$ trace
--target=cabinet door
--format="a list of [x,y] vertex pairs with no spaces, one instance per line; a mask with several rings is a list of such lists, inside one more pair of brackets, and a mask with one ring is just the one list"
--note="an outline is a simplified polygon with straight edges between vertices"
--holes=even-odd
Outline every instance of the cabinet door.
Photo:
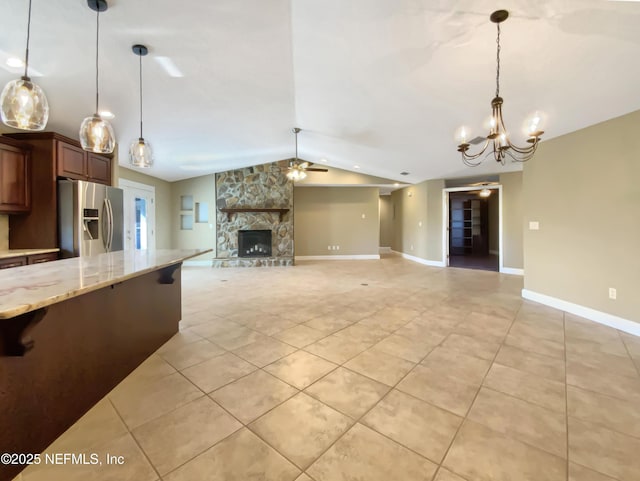
[[28,265],[36,264],[40,263],[53,261],[57,260],[58,256],[58,252],[53,252],[51,253],[46,253],[29,255],[27,258]]
[[5,269],[15,267],[23,266],[27,265],[27,259],[24,255],[20,257],[16,257],[4,258],[0,259],[0,269]]
[[65,143],[61,141],[57,141],[57,175],[60,177],[66,177],[79,180],[87,180],[87,156],[85,151],[78,147]]
[[0,213],[21,213],[30,211],[30,154],[12,146],[0,144]]
[[88,180],[99,183],[110,185],[111,183],[111,160],[110,158],[90,153],[87,154],[88,173]]

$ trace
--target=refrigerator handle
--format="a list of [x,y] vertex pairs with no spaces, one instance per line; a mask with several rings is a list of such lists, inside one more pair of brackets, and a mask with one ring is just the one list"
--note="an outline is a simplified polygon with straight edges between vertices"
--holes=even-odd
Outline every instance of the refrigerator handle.
[[111,229],[111,218],[109,206],[108,199],[105,199],[103,204],[102,213],[102,226],[103,230],[102,235],[103,246],[104,246],[106,252],[109,252],[109,241]]
[[114,222],[113,207],[110,199],[108,197],[106,200],[108,204],[109,216],[109,232],[108,247],[108,251],[111,252],[113,244],[114,226]]

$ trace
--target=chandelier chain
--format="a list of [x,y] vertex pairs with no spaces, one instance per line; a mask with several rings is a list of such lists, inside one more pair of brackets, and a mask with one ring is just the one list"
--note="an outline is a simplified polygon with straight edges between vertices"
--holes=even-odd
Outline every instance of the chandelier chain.
[[142,76],[142,54],[140,54],[139,57],[139,80],[140,102],[140,138],[143,138],[143,99]]
[[97,27],[96,28],[96,108],[95,112],[98,113],[99,109],[99,16],[100,12],[99,7],[97,11],[96,23]]
[[496,41],[497,45],[497,51],[496,58],[497,62],[496,75],[496,97],[499,97],[499,92],[500,84],[499,86],[500,68],[500,49],[501,51],[500,42],[500,23],[497,23],[497,37]]
[[28,77],[28,73],[29,53],[30,29],[31,13],[31,4],[32,4],[31,0],[29,0],[28,14],[27,35],[26,43],[25,64],[25,70],[24,77]]

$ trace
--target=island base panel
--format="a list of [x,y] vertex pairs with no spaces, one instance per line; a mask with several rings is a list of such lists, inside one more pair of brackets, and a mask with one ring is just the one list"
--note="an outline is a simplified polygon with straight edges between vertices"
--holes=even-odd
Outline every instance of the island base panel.
[[[168,283],[165,268],[49,306],[45,316],[29,334],[34,346],[23,357],[0,357],[0,452],[21,453],[40,453],[156,350],[176,333],[181,315],[181,272],[179,268],[172,273],[173,283]],[[0,480],[10,480],[25,467],[1,465]]]

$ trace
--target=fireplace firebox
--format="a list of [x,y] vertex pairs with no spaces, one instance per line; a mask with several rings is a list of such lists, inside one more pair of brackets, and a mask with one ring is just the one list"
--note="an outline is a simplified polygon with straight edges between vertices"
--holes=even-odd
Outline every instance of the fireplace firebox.
[[271,230],[238,230],[238,257],[247,257],[251,258],[258,257],[271,257],[272,253],[272,234]]

